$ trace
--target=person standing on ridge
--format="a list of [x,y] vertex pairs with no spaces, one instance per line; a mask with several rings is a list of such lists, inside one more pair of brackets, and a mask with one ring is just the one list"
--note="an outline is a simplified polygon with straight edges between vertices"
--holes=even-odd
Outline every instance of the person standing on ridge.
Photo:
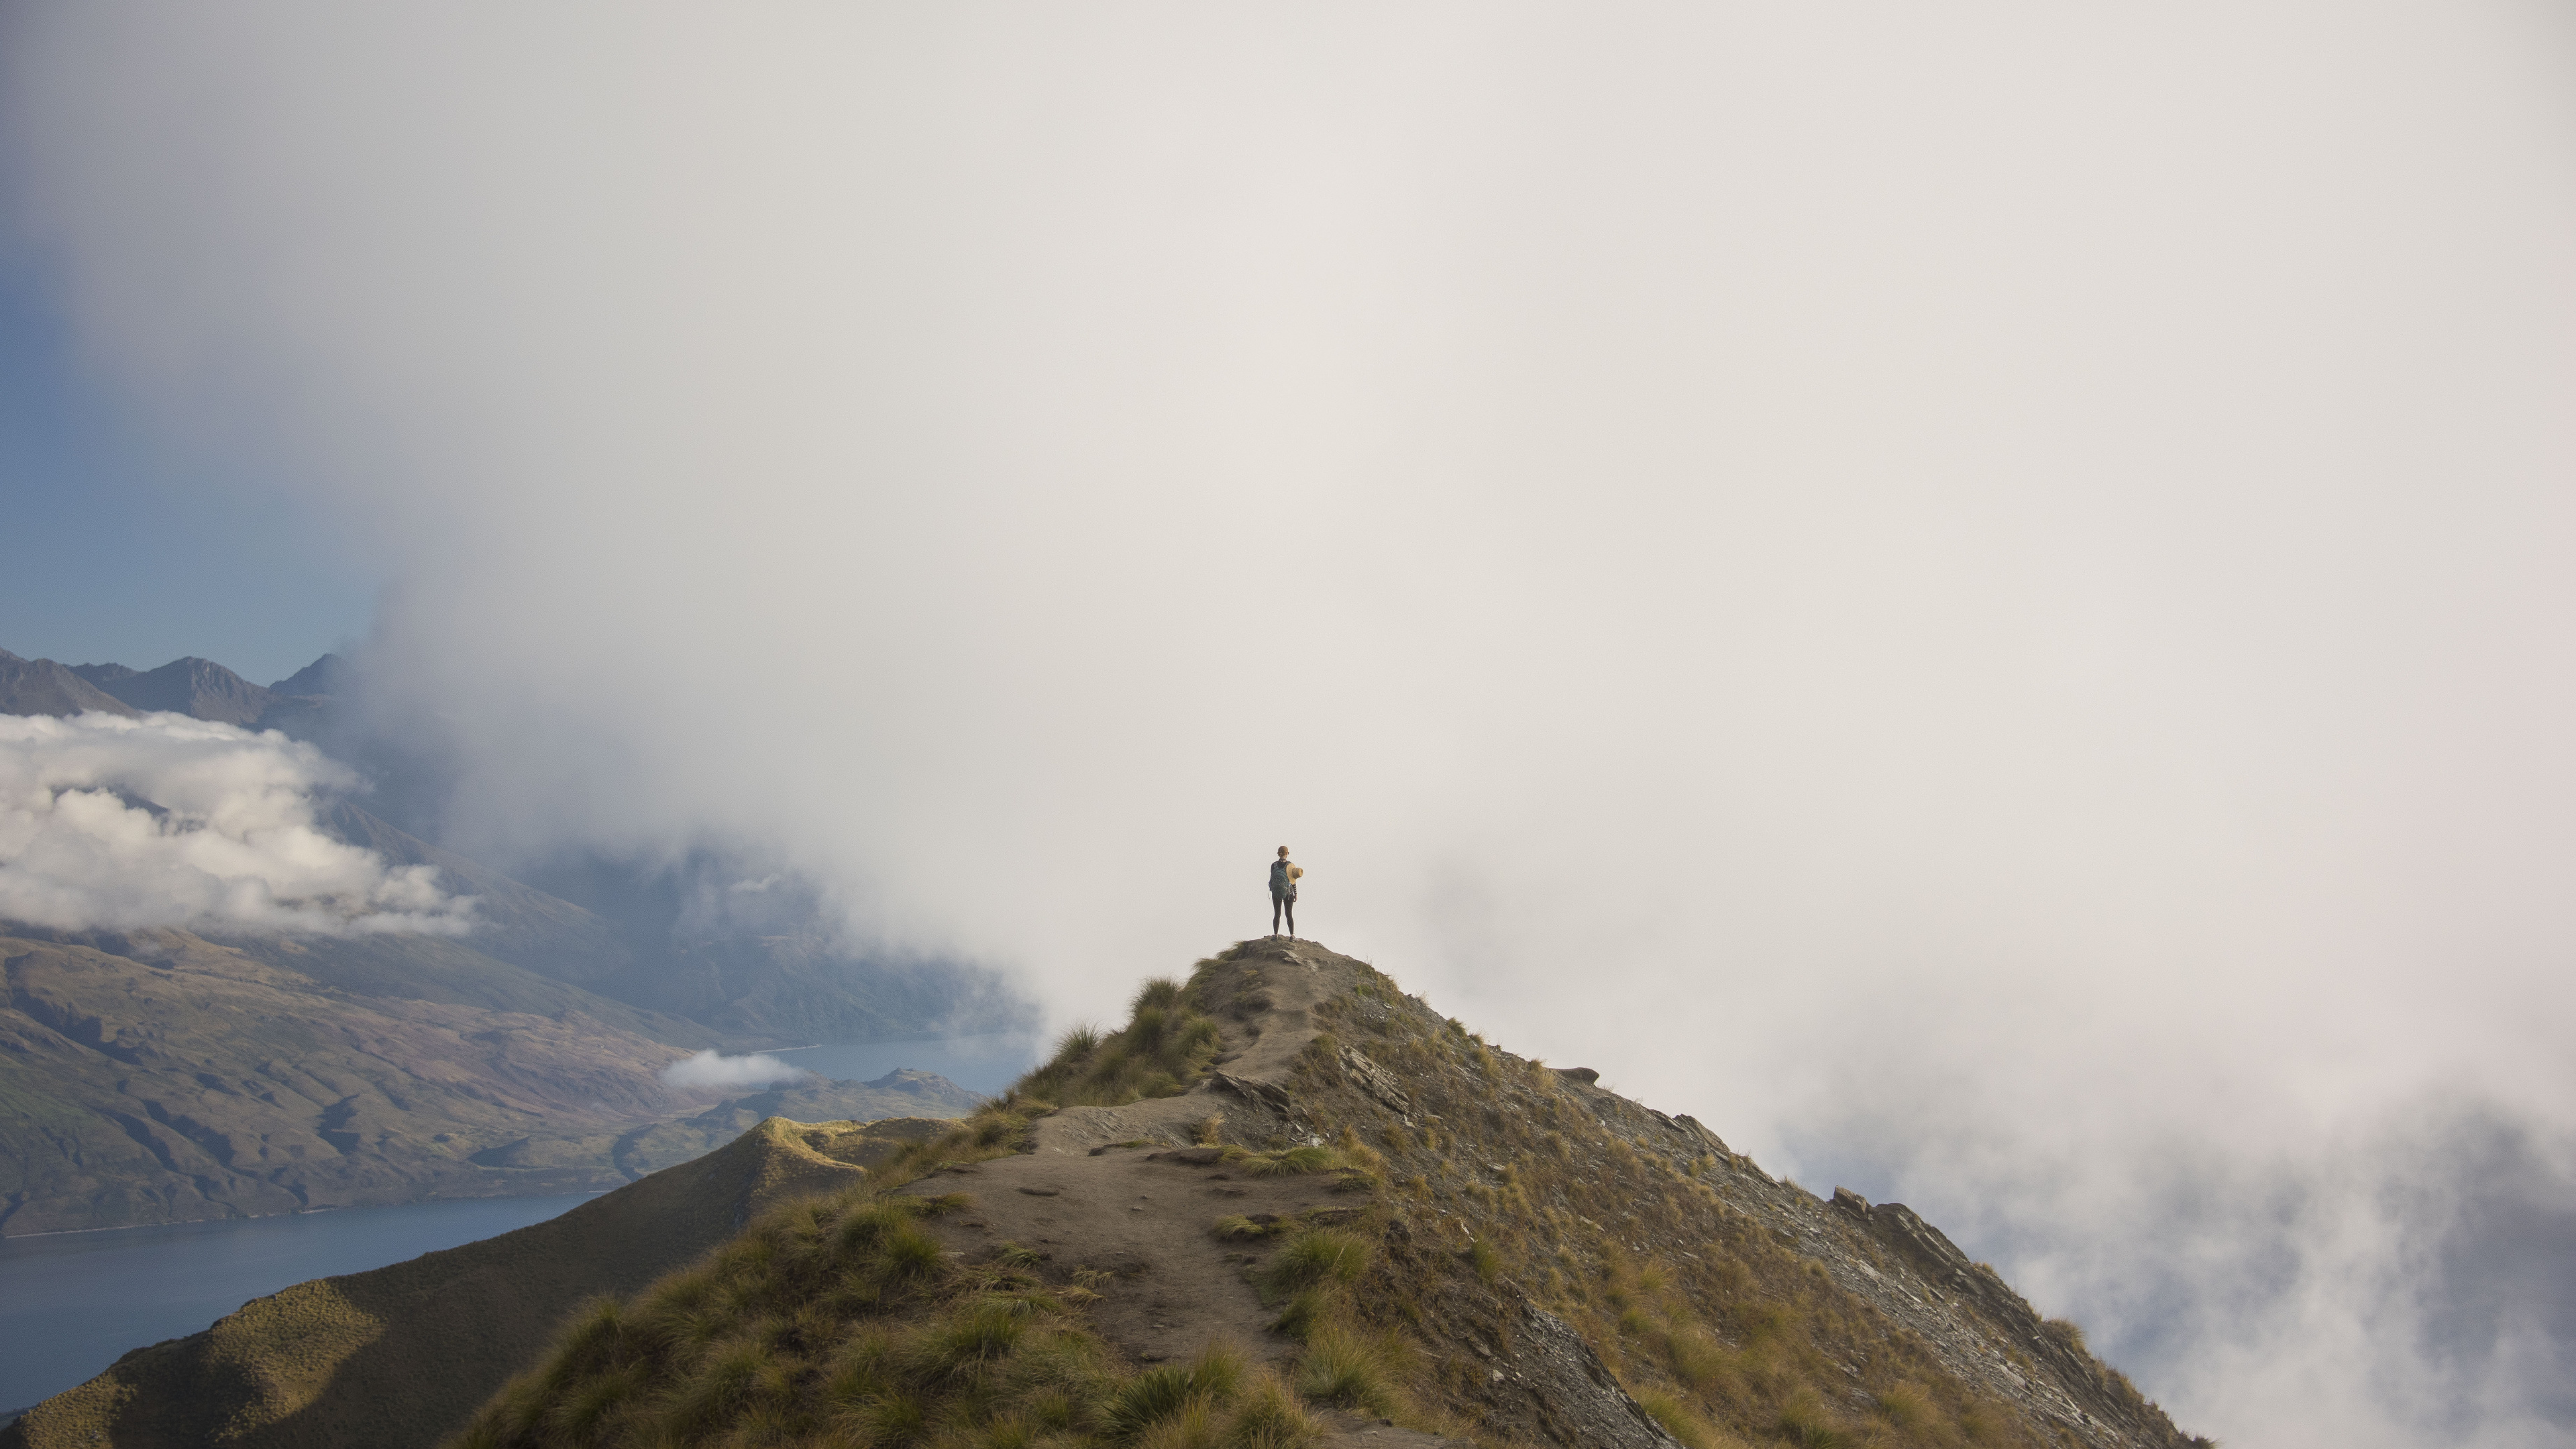
[[1297,881],[1305,872],[1289,860],[1289,846],[1279,846],[1277,859],[1270,864],[1269,885],[1273,903],[1273,936],[1280,934],[1281,919],[1284,912],[1289,938],[1295,939],[1294,906],[1297,896]]

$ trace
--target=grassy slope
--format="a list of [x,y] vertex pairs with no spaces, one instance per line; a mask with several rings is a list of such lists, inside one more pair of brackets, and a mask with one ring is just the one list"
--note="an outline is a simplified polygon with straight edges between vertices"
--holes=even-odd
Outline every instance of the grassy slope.
[[[1372,1092],[1329,1034],[1302,1054],[1292,1110],[1339,1145],[1301,1146],[1282,1134],[1220,1148],[1241,1171],[1334,1171],[1366,1210],[1302,1224],[1212,1218],[1209,1231],[1261,1246],[1245,1264],[1299,1347],[1288,1371],[1304,1399],[1498,1443],[1558,1441],[1546,1405],[1514,1402],[1502,1371],[1529,1303],[1569,1321],[1668,1430],[1697,1449],[1728,1445],[2055,1445],[2064,1433],[1970,1379],[1709,1187],[1709,1176],[1749,1164],[1646,1155],[1554,1073],[1494,1051],[1362,967],[1351,992],[1318,1013],[1367,1040],[1392,1071]],[[906,1179],[1022,1149],[1035,1121],[1070,1105],[1112,1106],[1184,1092],[1230,1044],[1220,1003],[1258,1002],[1241,949],[1203,965],[1189,986],[1149,984],[1120,1033],[1072,1035],[1054,1060],[956,1130],[890,1160],[864,1190],[778,1210],[707,1261],[591,1316],[485,1409],[459,1443],[471,1449],[702,1443],[839,1446],[1266,1445],[1309,1442],[1318,1430],[1237,1355],[1148,1368],[1122,1363],[1081,1315],[1085,1281],[1057,1282],[1011,1243],[974,1263],[950,1260],[904,1216],[922,1207],[890,1193]],[[1202,1139],[1223,1144],[1228,1127],[1211,1117]]]
[[[1415,1393],[1463,1422],[1493,1421],[1507,1436],[1530,1425],[1492,1386],[1480,1346],[1507,1350],[1516,1330],[1511,1304],[1525,1296],[1571,1323],[1667,1429],[1688,1444],[2033,1445],[2056,1443],[2063,1432],[1981,1382],[1952,1373],[1927,1342],[1842,1285],[1797,1226],[1745,1206],[1775,1192],[1814,1202],[1795,1188],[1780,1188],[1711,1137],[1695,1152],[1685,1131],[1658,1132],[1654,1114],[1485,1043],[1373,973],[1319,1014],[1327,1031],[1301,1073],[1299,1103],[1321,1130],[1340,1131],[1389,1178],[1396,1215],[1382,1278],[1358,1300],[1371,1327],[1401,1332],[1434,1350]],[[2184,1442],[2126,1381],[2084,1355],[2082,1371],[2137,1421],[2146,1442]],[[1371,1097],[1342,1053],[1348,1046],[1392,1075],[1410,1095],[1406,1115]]]
[[538,1354],[565,1316],[591,1296],[629,1293],[723,1243],[770,1205],[833,1191],[864,1178],[864,1166],[945,1125],[927,1120],[806,1126],[775,1119],[713,1155],[661,1172],[530,1228],[366,1273],[309,1282],[252,1302],[205,1332],[129,1353],[104,1375],[42,1404],[0,1435],[0,1449],[42,1449],[107,1443],[125,1449],[172,1449],[218,1442],[247,1446],[426,1446],[453,1430],[513,1372]]
[[953,1440],[998,1446],[1132,1442],[1159,1449],[1222,1443],[1253,1449],[1287,1449],[1316,1442],[1319,1426],[1286,1385],[1230,1347],[1215,1344],[1189,1362],[1141,1369],[1123,1362],[1084,1321],[1085,1284],[1047,1282],[1035,1256],[1012,1247],[973,1265],[954,1260],[916,1220],[966,1205],[966,1195],[908,1196],[894,1190],[941,1170],[1019,1151],[1032,1121],[1065,1105],[1115,1105],[1178,1093],[1204,1073],[1224,1038],[1175,982],[1149,983],[1127,1027],[1107,1036],[1078,1031],[1053,1060],[955,1129],[890,1157],[863,1186],[773,1212],[716,1253],[629,1301],[600,1305],[565,1334],[541,1364],[493,1399],[458,1442],[461,1446],[725,1443],[903,1444]]

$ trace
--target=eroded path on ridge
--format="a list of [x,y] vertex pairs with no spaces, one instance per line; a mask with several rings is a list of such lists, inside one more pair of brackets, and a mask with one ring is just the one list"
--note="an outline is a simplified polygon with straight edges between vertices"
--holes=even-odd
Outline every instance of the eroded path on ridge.
[[1304,942],[1271,940],[1247,949],[1240,986],[1220,1015],[1228,1042],[1213,1076],[1181,1094],[1113,1107],[1072,1106],[1035,1123],[1033,1152],[938,1172],[904,1190],[925,1196],[965,1191],[975,1207],[930,1224],[946,1246],[973,1261],[989,1258],[1007,1242],[1039,1253],[1049,1282],[1078,1281],[1102,1295],[1091,1311],[1101,1333],[1119,1350],[1144,1363],[1186,1358],[1211,1341],[1231,1339],[1260,1362],[1293,1354],[1295,1344],[1270,1329],[1278,1310],[1264,1306],[1249,1276],[1275,1240],[1227,1241],[1211,1231],[1219,1217],[1355,1216],[1363,1202],[1333,1193],[1333,1175],[1257,1177],[1194,1146],[1211,1118],[1226,1141],[1249,1146],[1296,1136],[1304,1126],[1283,1109],[1289,1067],[1317,1033],[1310,1009],[1357,978],[1359,965]]
[[[1213,1233],[1215,1221],[1226,1216],[1296,1218],[1327,1224],[1360,1214],[1367,1199],[1335,1192],[1336,1174],[1257,1177],[1195,1145],[1212,1117],[1224,1141],[1247,1146],[1306,1140],[1312,1129],[1297,1116],[1286,1088],[1291,1066],[1318,1032],[1311,1008],[1359,979],[1361,965],[1306,942],[1274,939],[1246,947],[1236,992],[1218,1011],[1228,1042],[1210,1078],[1175,1096],[1110,1107],[1069,1107],[1034,1124],[1034,1151],[938,1172],[902,1190],[926,1196],[966,1192],[972,1209],[925,1222],[945,1247],[970,1261],[988,1260],[1008,1244],[1038,1253],[1048,1282],[1086,1286],[1101,1296],[1089,1306],[1093,1325],[1116,1350],[1142,1364],[1186,1359],[1213,1342],[1233,1342],[1254,1362],[1279,1364],[1295,1355],[1297,1344],[1271,1328],[1279,1309],[1264,1305],[1251,1277],[1279,1240],[1228,1241]],[[1423,1449],[1455,1442],[1328,1409],[1331,1445]]]
[[1315,1208],[1337,1217],[1358,1210],[1331,1192],[1332,1177],[1247,1178],[1226,1168],[1155,1157],[1156,1148],[1112,1149],[1097,1157],[1019,1156],[938,1173],[909,1190],[929,1194],[964,1190],[974,1208],[930,1223],[945,1245],[971,1261],[989,1258],[1007,1242],[1037,1252],[1049,1282],[1075,1281],[1101,1294],[1090,1313],[1097,1328],[1118,1350],[1143,1363],[1186,1358],[1211,1341],[1231,1340],[1259,1361],[1275,1361],[1293,1352],[1294,1344],[1269,1328],[1278,1310],[1264,1307],[1247,1271],[1269,1251],[1268,1241],[1228,1242],[1211,1232],[1216,1220],[1227,1215],[1293,1217]]

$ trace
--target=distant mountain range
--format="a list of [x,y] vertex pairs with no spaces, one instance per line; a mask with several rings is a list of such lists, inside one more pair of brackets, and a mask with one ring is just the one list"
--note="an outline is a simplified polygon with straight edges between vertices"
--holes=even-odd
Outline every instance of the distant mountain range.
[[47,659],[29,660],[0,649],[0,714],[65,716],[92,710],[126,716],[162,710],[257,729],[278,728],[293,734],[326,707],[345,665],[338,655],[327,654],[293,675],[263,688],[214,661],[189,656],[146,671],[115,663],[66,665]]
[[601,1190],[714,1149],[769,1114],[871,1118],[963,1115],[978,1099],[943,1078],[901,1071],[872,1084],[819,1081],[719,1100],[665,1090],[660,1069],[719,1039],[697,1022],[634,1008],[489,957],[451,936],[205,936],[183,931],[45,932],[0,932],[0,1236],[466,1197]]
[[[226,930],[58,931],[0,922],[0,1235],[295,1210],[299,1208],[607,1186],[715,1146],[746,1123],[665,1097],[654,1073],[689,1050],[759,1048],[1024,1028],[1031,1014],[991,973],[952,963],[878,960],[838,946],[809,898],[787,893],[768,919],[707,927],[687,910],[696,872],[722,874],[721,859],[657,867],[584,855],[549,868],[543,889],[427,840],[408,826],[433,819],[444,781],[433,767],[376,739],[345,705],[351,670],[335,655],[264,687],[206,659],[184,658],[150,670],[25,658],[0,650],[0,714],[174,713],[312,740],[372,778],[400,777],[388,819],[377,795],[321,801],[318,824],[396,865],[434,866],[444,889],[477,898],[470,935],[302,935]],[[879,1115],[941,1115],[967,1104],[894,1091]]]
[[327,654],[285,679],[263,687],[210,660],[188,656],[147,671],[113,663],[69,665],[0,651],[0,714],[61,716],[93,710],[122,715],[167,711],[313,741],[377,785],[364,799],[329,803],[321,823],[344,840],[374,850],[395,865],[434,865],[451,891],[481,897],[474,947],[485,954],[630,1005],[697,1021],[732,1046],[779,1046],[889,1039],[931,1030],[1003,1030],[1028,1026],[1033,1016],[992,974],[957,963],[885,960],[844,949],[810,899],[786,890],[765,919],[708,927],[690,907],[704,875],[724,872],[721,858],[652,864],[583,855],[547,862],[534,880],[508,875],[434,843],[450,782],[436,764],[379,736],[347,705],[353,670],[339,655]]

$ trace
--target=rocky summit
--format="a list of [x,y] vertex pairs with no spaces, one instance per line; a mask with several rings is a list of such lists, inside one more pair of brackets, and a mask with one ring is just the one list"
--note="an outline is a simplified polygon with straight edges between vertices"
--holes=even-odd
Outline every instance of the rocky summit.
[[21,1445],[662,1445],[1619,1446],[2198,1446],[2115,1370],[1903,1205],[1815,1195],[1767,1174],[1702,1124],[1619,1097],[1586,1068],[1550,1068],[1497,1049],[1366,964],[1306,942],[1267,937],[1201,962],[1188,980],[1148,981],[1121,1030],[1069,1034],[1053,1059],[962,1121],[765,1122],[721,1152],[649,1176],[557,1221],[369,1275],[308,1285],[251,1305],[199,1337],[142,1351],[0,1433],[0,1449]]

